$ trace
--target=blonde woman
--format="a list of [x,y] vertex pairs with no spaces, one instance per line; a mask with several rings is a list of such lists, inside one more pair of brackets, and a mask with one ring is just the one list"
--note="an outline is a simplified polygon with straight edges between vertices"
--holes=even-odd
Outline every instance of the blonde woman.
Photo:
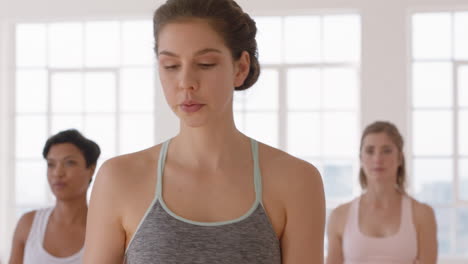
[[392,123],[377,121],[366,127],[361,137],[360,156],[361,168],[359,178],[363,191],[362,195],[350,202],[337,207],[330,215],[327,233],[329,244],[328,249],[327,264],[362,264],[366,263],[393,264],[435,264],[437,259],[436,223],[433,209],[428,205],[418,202],[407,194],[405,190],[406,171],[403,150],[403,137]]

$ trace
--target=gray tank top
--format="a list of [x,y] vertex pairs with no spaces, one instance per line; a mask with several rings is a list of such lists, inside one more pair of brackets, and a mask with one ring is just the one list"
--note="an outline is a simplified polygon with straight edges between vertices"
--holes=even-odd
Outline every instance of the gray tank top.
[[262,201],[262,185],[258,157],[258,143],[251,138],[254,167],[254,180],[256,199],[250,210],[238,219],[221,222],[196,222],[178,216],[167,207],[162,196],[162,185],[164,165],[166,158],[169,140],[164,143],[161,149],[158,165],[156,195],[140,223],[125,253],[125,263],[130,264],[182,264],[186,263],[199,264],[221,263],[226,264],[281,264],[281,253],[279,241],[263,206]]

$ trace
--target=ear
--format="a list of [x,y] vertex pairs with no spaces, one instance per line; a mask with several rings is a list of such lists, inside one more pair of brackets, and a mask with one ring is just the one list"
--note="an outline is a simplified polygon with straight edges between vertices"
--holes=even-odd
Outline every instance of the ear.
[[235,66],[234,68],[235,72],[234,81],[234,87],[237,87],[242,86],[249,73],[250,69],[250,56],[248,52],[247,51],[243,51],[239,59],[235,62]]

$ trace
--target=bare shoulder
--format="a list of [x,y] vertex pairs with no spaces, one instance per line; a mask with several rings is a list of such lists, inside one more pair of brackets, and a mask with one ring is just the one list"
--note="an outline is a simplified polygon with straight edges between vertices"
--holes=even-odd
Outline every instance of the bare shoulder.
[[159,152],[161,145],[159,145],[137,152],[123,155],[112,158],[103,163],[99,171],[97,178],[108,183],[112,183],[114,186],[123,184],[124,186],[128,186],[127,184],[138,182],[138,178],[143,175],[143,173],[148,171],[152,166],[156,166]]
[[412,203],[413,219],[416,225],[420,225],[421,223],[425,223],[429,221],[435,220],[435,213],[432,207],[429,205],[425,203],[420,202],[415,199],[411,197],[409,197]]
[[16,238],[22,241],[26,241],[29,235],[34,219],[36,212],[37,211],[31,211],[22,215],[17,224],[15,235]]
[[319,211],[324,207],[324,193],[322,179],[318,170],[311,164],[282,151],[260,143],[259,148],[259,155],[261,171],[264,184],[264,188],[269,195],[266,197],[274,199],[285,209],[291,208],[302,207],[302,210]]
[[349,202],[342,204],[331,211],[328,221],[328,233],[335,233],[341,235],[343,234],[347,221],[352,202]]
[[259,147],[260,164],[267,177],[272,177],[276,181],[283,181],[289,184],[318,183],[322,184],[320,174],[316,168],[311,164],[307,162],[278,149],[269,146],[261,143]]
[[133,207],[136,202],[140,202],[142,199],[146,199],[146,195],[151,195],[156,186],[154,185],[157,166],[157,160],[159,153],[160,145],[142,151],[115,157],[104,162],[97,174],[91,197],[91,206],[94,200],[108,201],[113,204],[112,208],[118,215],[122,215],[124,211],[128,211],[129,208]]

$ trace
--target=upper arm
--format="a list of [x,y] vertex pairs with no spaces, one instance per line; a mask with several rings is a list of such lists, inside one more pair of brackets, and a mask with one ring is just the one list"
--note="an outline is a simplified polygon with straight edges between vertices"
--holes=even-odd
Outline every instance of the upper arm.
[[22,264],[23,262],[25,244],[30,232],[31,227],[34,219],[35,211],[23,215],[18,222],[13,238],[12,246],[9,263],[12,264]]
[[415,212],[416,212],[418,245],[418,259],[420,263],[429,264],[435,264],[437,261],[437,228],[435,216],[433,209],[429,206],[424,204],[418,204]]
[[299,166],[291,168],[293,170],[288,173],[288,184],[283,186],[287,188],[285,194],[286,222],[281,240],[282,254],[284,264],[318,263],[323,263],[323,247],[325,216],[325,205],[323,185],[319,172],[314,167],[309,164],[299,164]]
[[339,212],[344,208],[340,207],[333,210],[329,218],[327,228],[328,248],[327,259],[326,264],[342,264],[344,260],[343,258],[342,243],[342,230],[341,226],[342,226],[343,219],[346,219],[346,217],[343,217],[342,212]]
[[97,263],[107,264],[122,263],[125,249],[125,232],[122,226],[120,211],[120,200],[119,193],[123,190],[122,185],[118,176],[118,169],[114,167],[117,165],[115,161],[111,160],[103,164],[97,175],[93,189],[88,212],[85,243],[84,250],[84,263],[92,264]]

